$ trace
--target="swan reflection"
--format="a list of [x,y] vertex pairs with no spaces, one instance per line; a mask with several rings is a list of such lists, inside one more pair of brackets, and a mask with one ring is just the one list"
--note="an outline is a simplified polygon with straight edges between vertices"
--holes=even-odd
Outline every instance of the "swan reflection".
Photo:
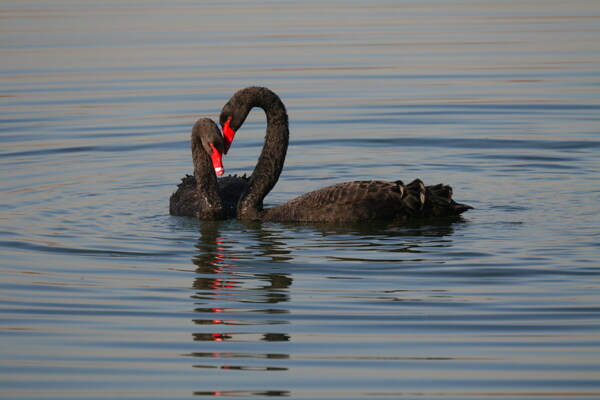
[[[188,355],[199,360],[193,367],[207,370],[268,372],[287,371],[288,367],[279,363],[290,358],[289,354],[274,353],[269,351],[269,343],[282,342],[289,342],[291,338],[290,334],[275,328],[290,324],[286,317],[290,310],[279,306],[290,301],[289,289],[293,282],[291,274],[284,272],[265,272],[265,267],[260,273],[246,267],[239,262],[249,257],[243,255],[237,256],[237,250],[240,246],[249,247],[251,252],[260,254],[260,257],[271,262],[284,262],[290,259],[290,251],[284,248],[284,240],[270,232],[258,230],[254,232],[252,245],[242,244],[226,231],[221,229],[221,222],[203,222],[200,228],[200,236],[196,247],[198,251],[192,260],[196,268],[196,276],[193,282],[196,318],[191,321],[198,327],[198,331],[192,334],[193,341],[198,343],[202,348],[215,350],[212,344],[221,342],[230,343],[236,346],[240,343],[252,343],[252,351],[242,352],[234,352],[229,348],[224,351],[197,351]],[[220,396],[224,393],[207,391],[194,393],[205,396]],[[269,396],[286,395],[285,392],[269,391]]]
[[[195,359],[193,366],[201,372],[204,381],[210,382],[211,375],[236,372],[235,380],[243,390],[245,372],[258,373],[274,373],[290,371],[294,364],[290,355],[294,348],[312,343],[308,336],[336,333],[313,332],[317,326],[328,326],[328,322],[322,320],[320,310],[326,308],[327,296],[335,295],[336,285],[344,285],[338,279],[365,279],[360,274],[368,274],[384,261],[383,267],[388,268],[393,263],[420,264],[421,260],[431,258],[432,247],[452,249],[454,231],[462,225],[459,218],[436,223],[416,223],[400,227],[378,223],[366,223],[346,225],[325,224],[265,223],[230,221],[200,221],[196,252],[192,259],[195,270],[192,286],[195,316],[192,320],[195,329],[192,335],[193,351],[186,355]],[[266,390],[258,392],[240,390],[234,393],[244,393],[249,396],[290,396],[290,391]],[[203,396],[235,395],[218,391],[200,390],[194,395]],[[306,296],[314,300],[293,303],[291,293],[292,285],[298,285],[294,289],[295,296]],[[311,286],[316,276],[318,282],[326,282],[321,278],[331,278],[329,286],[318,288]],[[356,325],[352,311],[348,310],[339,316],[342,322],[349,318]],[[348,263],[363,265],[360,269],[348,269]],[[308,349],[309,360],[318,356]],[[370,299],[379,299],[373,293],[369,293]],[[391,294],[381,293],[389,298]],[[354,297],[346,297],[355,302]]]

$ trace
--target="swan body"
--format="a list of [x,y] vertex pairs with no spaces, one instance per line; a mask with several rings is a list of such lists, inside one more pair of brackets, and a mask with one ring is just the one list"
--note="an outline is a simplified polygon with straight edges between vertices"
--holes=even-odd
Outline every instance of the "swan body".
[[347,182],[337,184],[316,190],[269,209],[263,209],[263,200],[276,183],[283,168],[289,139],[288,115],[284,105],[278,96],[269,89],[261,87],[248,87],[235,93],[222,110],[220,120],[224,135],[233,140],[233,136],[242,125],[251,109],[255,107],[263,108],[267,118],[267,129],[264,146],[256,166],[238,203],[237,212],[237,219],[288,222],[345,222],[378,221],[402,222],[414,219],[455,216],[473,208],[467,205],[456,203],[452,198],[452,190],[450,186],[440,184],[427,187],[418,179],[407,185],[398,180],[393,182],[379,180]]
[[451,198],[451,187],[442,184],[427,187],[418,179],[406,185],[401,181],[392,182],[386,181],[365,181],[343,182],[307,193],[287,202],[264,211],[260,216],[261,220],[268,221],[328,222],[333,223],[375,221],[387,221],[395,223],[402,223],[410,220],[445,216],[458,215],[471,207],[454,202]]
[[[197,187],[195,175],[186,175],[177,188],[170,198],[169,210],[171,215],[181,216],[196,217],[200,211],[199,194]],[[218,191],[224,213],[224,218],[229,219],[236,217],[237,205],[241,195],[248,185],[249,180],[246,176],[228,175],[230,176],[221,177],[217,179]]]

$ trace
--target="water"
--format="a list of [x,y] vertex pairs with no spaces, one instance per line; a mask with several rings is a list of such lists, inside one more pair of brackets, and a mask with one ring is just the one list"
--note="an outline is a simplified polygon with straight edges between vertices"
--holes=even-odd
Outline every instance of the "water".
[[[2,176],[0,260],[0,397],[13,399],[116,398],[242,398],[563,399],[600,397],[599,339],[599,229],[600,2],[496,1],[305,2],[229,2],[66,1],[4,1],[0,7],[0,167]],[[168,215],[168,198],[180,178],[192,170],[189,142],[190,127],[201,116],[216,118],[222,106],[236,90],[251,85],[267,85],[281,96],[290,114],[292,137],[283,176],[266,201],[272,205],[335,182],[371,178],[453,184],[455,198],[475,207],[462,221],[394,226],[382,223],[345,226],[197,221]],[[229,173],[250,172],[261,148],[266,119],[257,111],[246,122],[224,164]]]

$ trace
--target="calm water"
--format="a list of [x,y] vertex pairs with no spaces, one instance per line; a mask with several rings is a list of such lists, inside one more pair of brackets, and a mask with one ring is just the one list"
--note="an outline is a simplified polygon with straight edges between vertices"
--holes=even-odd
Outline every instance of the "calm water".
[[[0,397],[14,399],[251,397],[402,399],[545,399],[600,398],[600,206],[600,1],[407,1],[387,2],[337,1],[175,2],[127,1],[9,1],[0,4],[0,213]],[[180,178],[193,170],[188,139],[194,121],[203,115],[216,119],[222,106],[237,88],[264,84],[280,94],[290,113],[292,139],[285,169],[267,203],[274,204],[338,181],[372,178],[452,184],[456,198],[476,207],[457,222],[391,226],[384,224],[325,226],[207,222],[168,216],[168,199]],[[261,149],[265,116],[255,111],[240,132],[224,164],[230,173],[250,172]]]

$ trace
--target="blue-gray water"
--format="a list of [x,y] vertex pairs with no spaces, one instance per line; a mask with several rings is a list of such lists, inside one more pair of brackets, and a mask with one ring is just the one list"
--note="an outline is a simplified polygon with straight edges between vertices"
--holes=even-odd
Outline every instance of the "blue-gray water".
[[[103,1],[11,1],[0,4],[0,227],[0,397],[9,399],[96,398],[149,399],[287,397],[297,399],[465,399],[563,399],[600,397],[599,218],[600,134],[600,1],[296,1],[152,2],[147,0]],[[335,182],[370,178],[452,184],[455,198],[476,207],[461,221],[443,224],[320,226],[207,222],[168,216],[168,199],[180,178],[192,170],[188,135],[198,117],[217,118],[221,107],[236,90],[251,85],[266,85],[282,96],[290,115],[292,137],[285,170],[266,203],[275,204]],[[229,173],[250,173],[263,142],[265,115],[255,111],[240,131],[224,164]]]

